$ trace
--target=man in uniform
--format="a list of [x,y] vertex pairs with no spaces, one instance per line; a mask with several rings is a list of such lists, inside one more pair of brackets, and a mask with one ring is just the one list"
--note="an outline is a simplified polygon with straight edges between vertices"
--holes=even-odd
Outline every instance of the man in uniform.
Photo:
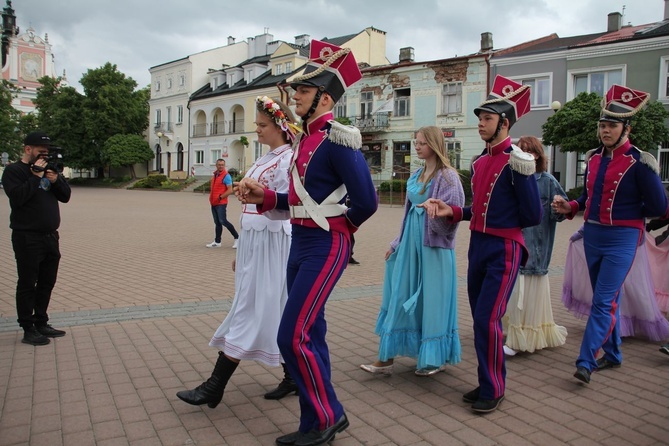
[[425,206],[429,216],[447,217],[453,221],[470,220],[471,237],[468,258],[468,292],[474,324],[475,349],[477,354],[479,387],[463,395],[463,401],[471,403],[473,412],[486,413],[496,410],[504,398],[506,373],[501,320],[503,316],[520,267],[528,257],[521,229],[539,224],[542,217],[542,208],[535,176],[535,161],[533,156],[512,145],[509,130],[514,123],[530,110],[530,91],[528,87],[498,75],[494,81],[492,90],[486,101],[474,110],[479,119],[479,134],[486,143],[485,151],[472,163],[472,181],[473,202],[471,206],[462,208],[431,199]]
[[[238,184],[237,193],[242,201],[257,204],[260,212],[276,208],[291,209],[292,241],[287,270],[288,299],[279,329],[278,344],[289,371],[298,385],[301,413],[299,430],[276,439],[277,445],[315,446],[325,444],[350,425],[341,404],[337,399],[331,381],[330,359],[326,340],[325,303],[350,259],[350,237],[377,209],[376,193],[367,164],[361,152],[361,136],[357,129],[339,124],[334,119],[332,110],[347,88],[362,77],[352,53],[329,43],[313,40],[310,49],[310,60],[302,76],[295,79],[291,86],[294,90],[295,113],[303,118],[303,133],[294,154],[288,195],[265,189],[258,183],[246,178]],[[349,206],[344,205],[347,193],[350,200]]]

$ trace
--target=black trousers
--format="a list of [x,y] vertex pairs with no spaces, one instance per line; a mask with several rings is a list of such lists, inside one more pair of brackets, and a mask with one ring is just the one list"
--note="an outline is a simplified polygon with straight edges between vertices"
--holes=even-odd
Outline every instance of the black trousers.
[[16,304],[19,324],[22,328],[26,329],[36,325],[46,325],[48,321],[47,311],[53,289],[55,285],[61,255],[59,249],[59,236],[57,232],[47,234],[17,231],[12,231],[12,243],[17,265],[18,278],[16,292]]

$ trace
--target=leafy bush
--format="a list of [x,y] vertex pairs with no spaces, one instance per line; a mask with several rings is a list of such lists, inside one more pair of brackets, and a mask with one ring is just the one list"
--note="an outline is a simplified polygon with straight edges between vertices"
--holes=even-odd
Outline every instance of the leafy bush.
[[566,192],[569,200],[574,200],[581,196],[583,192],[583,186],[578,186]]
[[458,170],[458,172],[462,185],[464,191],[465,199],[465,205],[471,204],[472,200],[471,179],[471,170]]
[[392,189],[393,192],[405,192],[406,188],[407,180],[393,180],[389,181],[382,182],[379,186],[379,192],[388,192]]
[[133,188],[147,188],[151,189],[156,188],[156,189],[161,188],[163,182],[168,181],[167,176],[163,174],[153,174],[136,182],[133,186]]
[[174,181],[167,179],[167,180],[162,182],[160,188],[162,190],[172,190],[177,191],[182,189],[185,183],[181,182]]
[[210,190],[210,182],[208,181],[194,188],[194,192],[209,192]]

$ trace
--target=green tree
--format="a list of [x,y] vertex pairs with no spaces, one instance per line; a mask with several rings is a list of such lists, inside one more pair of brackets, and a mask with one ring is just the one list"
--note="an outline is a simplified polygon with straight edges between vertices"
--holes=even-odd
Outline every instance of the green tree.
[[[599,146],[600,142],[597,133],[597,124],[601,111],[601,104],[602,98],[595,93],[581,93],[572,100],[566,103],[563,108],[548,118],[542,127],[544,144],[560,146],[561,152],[575,152],[584,153]],[[669,131],[666,125],[669,113],[660,102],[654,101],[634,116],[631,122],[632,131],[630,135],[631,142],[642,150],[649,150],[654,149],[664,141],[669,141]]]
[[130,167],[132,178],[136,178],[134,168],[134,164],[145,162],[153,158],[154,154],[145,139],[141,135],[127,134],[117,134],[107,139],[103,146],[101,156],[103,162],[112,167]]
[[128,134],[141,135],[148,125],[148,107],[149,92],[148,88],[136,90],[137,84],[133,79],[118,71],[117,66],[109,62],[100,68],[88,70],[79,81],[85,90],[83,95],[77,92],[74,88],[60,85],[60,79],[40,78],[42,86],[38,91],[36,103],[39,113],[40,126],[64,149],[65,165],[77,168],[97,168],[99,177],[104,177],[104,161],[102,157],[103,145],[109,137],[119,134]]
[[44,77],[38,80],[41,84],[34,102],[39,113],[37,119],[39,128],[47,133],[55,144],[63,148],[64,164],[73,168],[90,168],[97,160],[91,156],[81,114],[84,97],[72,87],[60,85],[61,78]]
[[597,133],[597,123],[601,109],[601,97],[594,93],[581,93],[572,100],[566,103],[561,109],[551,116],[547,120],[542,126],[543,144],[559,146],[562,152],[585,152],[600,145]]
[[0,84],[0,136],[0,153],[7,152],[10,160],[16,160],[21,157],[23,145],[22,140],[25,135],[21,131],[21,113],[12,106],[12,101],[16,94],[16,90],[15,86],[7,81],[3,80]]

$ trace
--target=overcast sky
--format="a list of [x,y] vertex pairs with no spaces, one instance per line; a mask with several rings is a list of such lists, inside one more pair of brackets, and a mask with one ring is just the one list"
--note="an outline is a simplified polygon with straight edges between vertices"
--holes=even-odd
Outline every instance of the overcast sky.
[[58,74],[66,70],[69,83],[81,90],[79,80],[86,70],[97,68],[109,62],[117,65],[119,70],[132,78],[142,87],[150,83],[149,67],[178,59],[194,53],[227,44],[227,36],[233,36],[239,41],[263,33],[266,27],[276,40],[293,42],[296,35],[307,34],[314,38],[333,37],[357,33],[370,25],[387,33],[387,58],[397,63],[400,47],[414,47],[416,61],[434,60],[478,52],[481,32],[492,32],[495,50],[554,33],[564,37],[606,31],[608,12],[624,12],[623,23],[637,25],[661,21],[664,15],[664,0],[343,0],[79,0],[12,0],[19,27],[24,33],[31,25],[42,38],[47,32],[54,54]]

